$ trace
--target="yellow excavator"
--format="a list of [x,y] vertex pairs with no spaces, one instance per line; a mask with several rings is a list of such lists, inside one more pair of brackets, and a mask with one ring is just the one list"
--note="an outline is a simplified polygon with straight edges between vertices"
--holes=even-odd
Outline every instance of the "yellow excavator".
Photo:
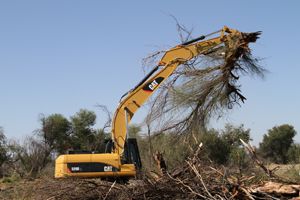
[[[200,55],[205,55],[220,47],[220,45],[236,35],[241,34],[241,32],[229,28],[225,26],[223,29],[208,35],[203,35],[197,38],[181,44],[174,47],[165,52],[157,66],[147,74],[139,84],[123,96],[114,115],[112,123],[112,140],[107,143],[106,153],[96,153],[83,151],[70,153],[66,155],[60,155],[55,162],[55,178],[72,177],[122,177],[127,178],[136,176],[138,170],[142,167],[137,143],[134,138],[128,138],[127,130],[128,125],[136,112],[162,83],[175,71],[178,66]],[[220,34],[216,37],[208,39],[207,38],[215,34]]]

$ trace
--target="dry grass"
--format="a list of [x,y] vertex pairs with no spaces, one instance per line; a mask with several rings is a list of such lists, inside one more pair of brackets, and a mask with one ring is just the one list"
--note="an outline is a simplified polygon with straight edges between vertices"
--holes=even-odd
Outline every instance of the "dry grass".
[[289,164],[283,165],[275,164],[271,164],[267,167],[270,169],[275,169],[275,175],[276,175],[281,178],[288,181],[298,183],[300,182],[300,164]]

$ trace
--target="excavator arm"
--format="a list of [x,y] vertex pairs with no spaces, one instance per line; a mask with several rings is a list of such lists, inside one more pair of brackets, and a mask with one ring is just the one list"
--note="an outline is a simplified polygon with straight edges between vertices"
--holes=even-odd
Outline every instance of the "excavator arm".
[[113,118],[112,127],[112,136],[114,143],[114,152],[122,156],[127,135],[127,128],[128,124],[132,119],[134,115],[137,111],[147,100],[160,85],[176,70],[178,66],[200,55],[204,55],[214,48],[217,47],[225,41],[229,34],[235,34],[240,33],[236,30],[230,29],[226,26],[221,30],[213,34],[219,33],[221,34],[217,37],[203,41],[198,41],[205,39],[207,36],[201,36],[197,38],[177,46],[165,52],[164,56],[163,56],[158,64],[136,87],[127,93],[125,97],[122,98],[116,111]]

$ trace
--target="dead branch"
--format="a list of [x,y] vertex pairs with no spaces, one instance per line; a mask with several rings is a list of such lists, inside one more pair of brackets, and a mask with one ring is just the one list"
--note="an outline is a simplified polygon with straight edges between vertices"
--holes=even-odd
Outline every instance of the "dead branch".
[[113,183],[106,194],[104,198],[104,200],[106,200],[106,199],[108,196],[113,187],[115,186],[116,182],[115,180]]
[[249,144],[245,143],[241,138],[240,140],[245,148],[249,153],[251,155],[252,161],[253,159],[255,163],[270,177],[274,177],[274,175],[271,170],[270,170],[265,166],[264,166],[263,162],[258,159],[255,149]]
[[109,128],[110,126],[111,128],[112,118],[112,114],[107,107],[107,106],[99,104],[95,105],[99,108],[100,108],[101,111],[105,113],[103,114],[106,114],[106,121],[103,126],[102,130],[105,131],[105,129]]
[[187,188],[191,193],[204,199],[208,199],[209,198],[205,196],[200,194],[200,193],[195,192],[190,186],[184,183],[181,179],[177,178],[176,179],[172,177],[169,173],[166,174],[170,177],[169,178],[177,182]]
[[210,198],[215,199],[212,195],[208,190],[203,180],[201,175],[198,171],[195,166],[188,161],[187,162],[188,164],[194,172],[200,181],[206,192],[209,196]]

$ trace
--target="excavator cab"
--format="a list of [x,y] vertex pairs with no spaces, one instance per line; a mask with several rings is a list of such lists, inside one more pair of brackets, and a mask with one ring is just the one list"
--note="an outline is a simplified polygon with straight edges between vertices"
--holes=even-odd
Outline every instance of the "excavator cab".
[[[141,160],[138,146],[136,138],[128,138],[125,143],[123,156],[121,159],[121,163],[124,164],[134,164],[136,168],[136,169],[140,170],[142,168],[142,164]],[[112,153],[114,145],[112,140],[110,139],[111,140],[107,140],[106,143],[105,153]]]

